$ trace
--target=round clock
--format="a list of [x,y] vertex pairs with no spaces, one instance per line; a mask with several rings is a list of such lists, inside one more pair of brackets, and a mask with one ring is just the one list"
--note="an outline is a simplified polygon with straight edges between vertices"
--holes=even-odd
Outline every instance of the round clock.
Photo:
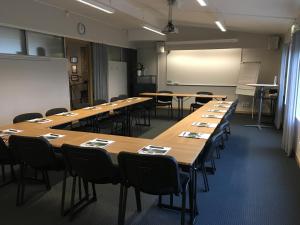
[[81,35],[85,34],[86,30],[86,28],[84,24],[82,23],[78,23],[77,26],[77,30],[80,35]]

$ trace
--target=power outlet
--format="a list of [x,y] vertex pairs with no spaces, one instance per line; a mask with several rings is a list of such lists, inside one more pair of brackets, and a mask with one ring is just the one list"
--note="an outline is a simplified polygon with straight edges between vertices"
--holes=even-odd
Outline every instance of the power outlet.
[[250,105],[249,102],[243,102],[242,105],[243,108],[249,108]]

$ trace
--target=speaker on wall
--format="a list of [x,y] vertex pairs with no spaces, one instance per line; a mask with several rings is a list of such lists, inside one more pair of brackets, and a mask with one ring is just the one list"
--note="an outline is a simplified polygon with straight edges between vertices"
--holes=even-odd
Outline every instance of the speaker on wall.
[[271,50],[278,50],[280,46],[280,36],[270,36],[268,42],[268,49]]

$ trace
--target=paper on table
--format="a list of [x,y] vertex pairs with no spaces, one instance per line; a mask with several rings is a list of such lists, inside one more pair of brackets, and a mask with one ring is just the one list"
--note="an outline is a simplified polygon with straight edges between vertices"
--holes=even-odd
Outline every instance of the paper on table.
[[78,113],[68,112],[61,112],[63,113],[59,113],[55,115],[62,116],[74,116],[78,115]]
[[167,154],[167,152],[171,150],[171,147],[156,146],[152,145],[147,145],[149,146],[146,146],[139,150],[138,153],[141,154],[158,155],[163,155]]
[[230,101],[219,101],[216,103],[221,104],[232,104],[234,102]]
[[23,130],[11,129],[8,129],[0,131],[0,137],[4,137],[3,136],[16,134],[22,132],[23,132]]
[[206,110],[209,112],[224,113],[226,112],[226,110],[212,109]]
[[93,107],[86,107],[83,109],[88,110],[101,110],[101,107],[91,106]]
[[214,107],[225,108],[230,108],[230,105],[222,104],[218,104],[213,106],[216,106]]
[[41,136],[48,140],[53,140],[64,137],[65,135],[50,133],[46,134]]
[[36,123],[43,124],[47,123],[52,122],[52,120],[44,118],[37,118],[35,119],[27,120],[27,122]]
[[87,147],[100,148],[104,148],[113,143],[115,142],[111,140],[107,140],[96,138],[97,139],[90,140],[81,144],[80,146],[83,147]]
[[178,135],[181,137],[189,138],[202,139],[208,139],[210,136],[210,134],[206,133],[201,133],[191,132],[185,131],[180,134]]
[[105,103],[100,105],[104,106],[116,106],[118,104],[114,103]]
[[211,118],[222,119],[223,116],[221,115],[207,114],[206,115],[202,115],[202,118]]
[[193,126],[202,127],[212,128],[216,128],[218,124],[217,123],[213,123],[199,122],[193,122],[192,124]]

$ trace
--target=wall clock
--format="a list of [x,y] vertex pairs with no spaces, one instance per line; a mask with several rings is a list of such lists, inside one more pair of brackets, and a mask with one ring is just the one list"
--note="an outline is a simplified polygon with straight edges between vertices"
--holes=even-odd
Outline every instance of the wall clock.
[[77,26],[77,30],[80,35],[84,35],[86,31],[86,28],[84,24],[82,23],[78,23]]

